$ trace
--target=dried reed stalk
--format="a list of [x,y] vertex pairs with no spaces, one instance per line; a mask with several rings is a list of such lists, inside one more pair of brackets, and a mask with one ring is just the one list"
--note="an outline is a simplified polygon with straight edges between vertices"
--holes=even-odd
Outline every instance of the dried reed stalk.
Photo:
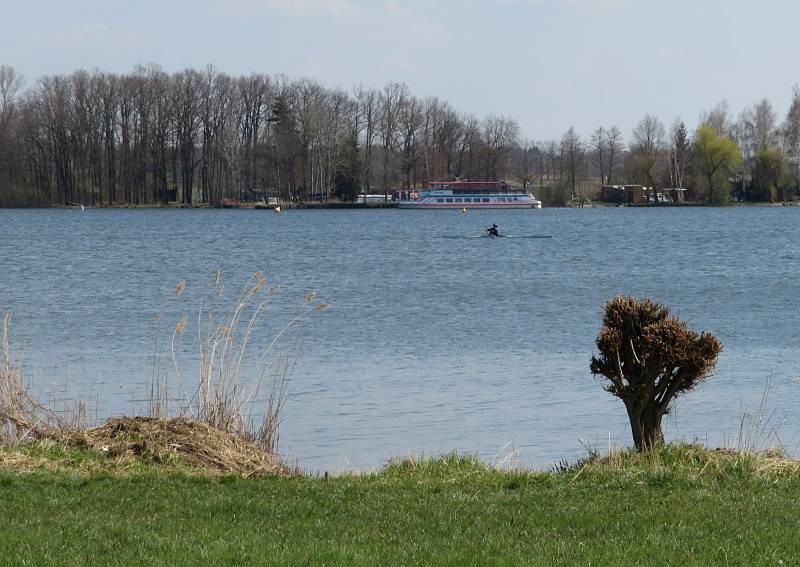
[[[312,313],[327,308],[326,304],[318,302],[313,291],[306,294],[297,314],[278,330],[264,347],[257,346],[254,334],[260,318],[274,293],[274,288],[267,288],[268,279],[259,272],[254,273],[228,309],[218,307],[225,294],[221,272],[217,271],[208,296],[201,303],[197,313],[198,380],[191,394],[187,395],[181,360],[176,348],[189,322],[185,314],[173,328],[170,348],[175,379],[159,378],[154,370],[151,388],[151,417],[174,415],[190,417],[217,429],[251,441],[264,451],[273,454],[277,452],[280,417],[286,398],[288,379],[295,358],[277,348],[285,334]],[[254,361],[255,375],[244,376],[245,361]],[[186,285],[182,281],[176,289],[176,297]],[[179,390],[180,395],[172,397],[173,390]]]
[[10,332],[11,314],[7,313],[3,319],[0,343],[0,441],[4,444],[17,442],[24,439],[41,437],[69,430],[81,423],[85,416],[85,405],[79,402],[67,413],[67,418],[61,416],[53,409],[39,402],[30,392],[23,378],[22,363],[22,356],[12,357],[9,338]]

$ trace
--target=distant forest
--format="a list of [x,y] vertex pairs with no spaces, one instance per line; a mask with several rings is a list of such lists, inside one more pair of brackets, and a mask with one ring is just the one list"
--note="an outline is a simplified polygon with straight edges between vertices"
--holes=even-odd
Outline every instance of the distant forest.
[[570,127],[559,140],[535,141],[523,139],[515,119],[497,114],[480,118],[462,112],[436,97],[418,99],[405,84],[390,83],[380,89],[358,87],[350,91],[328,88],[312,80],[255,74],[235,78],[211,67],[169,74],[153,63],[123,75],[94,70],[42,77],[29,84],[11,66],[0,65],[0,206],[92,204],[103,205],[210,204],[276,198],[285,201],[355,199],[359,193],[384,194],[441,179],[503,180],[531,188],[549,205],[563,204],[576,195],[594,196],[602,185],[630,183],[658,188],[685,187],[690,199],[722,204],[730,199],[767,201],[796,198],[800,173],[800,89],[795,87],[790,108],[780,117],[766,98],[734,117],[724,102],[700,115],[700,128],[690,133],[679,118],[666,126],[656,117],[645,115],[627,138],[613,125],[596,128],[586,140]]

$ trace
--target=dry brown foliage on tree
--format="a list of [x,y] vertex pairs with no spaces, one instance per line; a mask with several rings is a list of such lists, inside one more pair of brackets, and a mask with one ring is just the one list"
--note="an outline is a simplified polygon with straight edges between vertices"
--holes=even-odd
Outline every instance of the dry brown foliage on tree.
[[596,341],[600,356],[593,357],[589,368],[594,375],[601,375],[608,379],[606,390],[623,401],[627,409],[635,445],[641,450],[663,441],[661,423],[663,416],[668,413],[670,404],[675,397],[694,388],[711,375],[723,346],[713,334],[695,332],[689,329],[685,322],[670,316],[670,309],[662,304],[646,299],[638,299],[626,296],[616,296],[604,306],[603,324]]

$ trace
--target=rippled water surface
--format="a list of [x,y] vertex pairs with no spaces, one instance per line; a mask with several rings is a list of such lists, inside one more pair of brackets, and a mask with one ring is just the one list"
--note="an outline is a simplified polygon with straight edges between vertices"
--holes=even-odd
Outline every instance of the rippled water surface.
[[[714,332],[725,346],[715,376],[680,402],[666,424],[667,437],[735,444],[743,412],[757,409],[769,374],[773,376],[769,411],[785,448],[795,452],[800,441],[800,421],[795,411],[800,401],[799,296],[800,289],[799,208],[653,209],[607,208],[469,212],[384,210],[310,211],[167,210],[0,210],[0,311],[13,311],[13,344],[22,349],[27,376],[50,384],[51,396],[82,396],[99,415],[140,411],[153,370],[156,317],[174,324],[186,304],[198,306],[216,269],[223,269],[227,295],[235,294],[254,270],[264,272],[279,290],[263,318],[260,340],[293,316],[305,291],[314,290],[332,307],[308,319],[287,336],[285,347],[298,354],[281,431],[281,449],[310,470],[380,467],[386,458],[410,453],[432,455],[455,449],[496,461],[512,453],[524,465],[544,466],[583,454],[582,445],[628,444],[629,433],[623,408],[588,371],[603,302],[616,293],[646,295],[668,303],[696,329]],[[506,234],[552,238],[470,239],[494,221]],[[191,352],[197,329],[190,325],[177,350]],[[188,282],[182,308],[172,297],[180,280]]]

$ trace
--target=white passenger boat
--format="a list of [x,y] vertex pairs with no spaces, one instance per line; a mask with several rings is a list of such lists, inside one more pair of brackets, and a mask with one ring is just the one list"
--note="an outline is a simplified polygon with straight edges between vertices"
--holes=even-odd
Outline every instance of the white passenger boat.
[[503,182],[449,181],[445,182],[438,181],[428,183],[428,188],[420,190],[403,190],[398,193],[397,208],[416,209],[472,209],[489,208],[494,209],[541,208],[542,203],[526,190],[512,187]]

